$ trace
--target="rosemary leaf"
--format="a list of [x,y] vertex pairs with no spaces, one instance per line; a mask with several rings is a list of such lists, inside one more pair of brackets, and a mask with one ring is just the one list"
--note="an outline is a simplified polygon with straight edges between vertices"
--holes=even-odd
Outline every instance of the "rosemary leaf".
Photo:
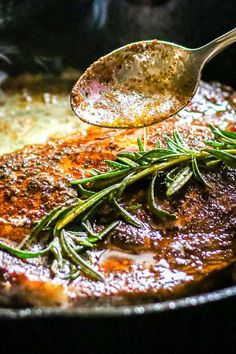
[[102,239],[110,234],[120,223],[120,221],[115,221],[113,222],[107,226],[97,234],[97,238],[98,240],[102,240]]
[[171,162],[170,161],[180,157],[185,156],[181,153],[174,153],[172,154],[164,155],[161,157],[157,159],[153,159],[153,162],[152,160],[151,164],[155,164],[167,161]]
[[94,169],[90,169],[88,172],[90,176],[96,176],[99,174],[96,172],[92,170]]
[[86,232],[82,231],[74,231],[70,230],[69,232],[67,229],[66,233],[67,231],[67,235],[69,233],[76,237],[80,238],[81,237],[86,237],[87,236]]
[[128,166],[126,167],[135,167],[139,166],[137,163],[130,159],[126,157],[122,157],[118,156],[117,159],[117,160],[122,162],[126,165]]
[[139,203],[136,204],[131,205],[127,206],[126,205],[126,209],[129,211],[136,211],[138,209],[143,205]]
[[81,222],[83,222],[90,218],[94,215],[97,210],[99,206],[102,202],[102,200],[99,200],[96,204],[92,205],[94,206],[90,208],[92,209],[88,209],[88,211],[82,215]]
[[135,159],[135,155],[137,154],[136,152],[132,152],[122,151],[124,152],[120,152],[116,155],[117,159],[119,157],[125,157],[132,160],[133,159]]
[[155,184],[157,176],[156,174],[152,179],[148,190],[147,197],[149,209],[152,214],[158,218],[176,219],[176,218],[175,214],[172,214],[158,207],[155,201],[154,191],[155,187]]
[[204,151],[206,151],[211,155],[212,155],[218,159],[219,159],[227,165],[235,168],[236,166],[236,156],[233,155],[225,151],[218,150],[214,149],[208,149]]
[[87,219],[86,222],[82,222],[81,225],[83,227],[86,232],[87,230],[88,235],[92,237],[96,237],[97,235],[98,234],[94,233],[91,225],[89,221]]
[[85,189],[81,184],[78,184],[78,189],[80,192],[82,196],[82,197],[86,197],[86,198],[91,196],[95,194],[95,192],[90,190]]
[[93,176],[95,176],[103,174],[104,173],[96,168],[91,168],[89,171],[89,173]]
[[138,144],[139,151],[144,151],[144,146],[142,141],[138,136],[137,140],[137,144]]
[[174,153],[174,155],[172,150],[163,149],[159,148],[161,149],[157,149],[149,151],[144,154],[140,157],[141,162],[142,161],[146,159],[157,159],[153,162],[158,162],[156,161],[162,158],[166,158],[179,156],[179,153]]
[[27,247],[32,243],[33,239],[35,239],[40,232],[44,230],[44,229],[53,219],[59,215],[62,210],[64,211],[66,207],[60,206],[51,211],[44,217],[42,218],[40,222],[38,222],[31,232],[30,236],[25,238],[24,242],[21,242],[20,247],[21,249]]
[[167,136],[165,136],[165,138],[167,145],[170,151],[171,150],[173,152],[179,152],[178,149],[174,140]]
[[97,271],[86,261],[79,255],[76,253],[67,240],[66,233],[63,229],[61,232],[61,240],[62,246],[66,255],[70,258],[72,262],[78,265],[79,265],[83,272],[94,279],[102,281],[104,281],[104,279],[102,275]]
[[51,252],[55,259],[54,260],[51,266],[51,268],[52,272],[56,275],[61,268],[62,268],[63,264],[63,259],[61,246],[59,240],[57,236],[53,241],[52,243]]
[[123,179],[123,180],[120,184],[120,185],[116,193],[116,198],[119,200],[121,197],[125,189],[128,184],[129,180],[130,181],[134,174],[134,172],[133,172],[129,174]]
[[125,164],[120,163],[116,161],[110,160],[104,160],[105,163],[112,167],[116,169],[126,169],[127,167],[127,165]]
[[218,158],[217,160],[210,160],[206,162],[206,166],[209,167],[214,167],[220,163],[221,162]]
[[70,204],[72,205],[61,207],[58,211],[58,212],[53,215],[45,226],[45,228],[47,228],[52,225],[61,217],[66,213],[70,211],[73,207],[78,205],[82,203],[82,200],[78,199],[79,200],[75,203]]
[[[94,247],[94,243],[88,240],[89,239],[83,239],[85,240],[80,240],[79,245],[82,246],[89,248],[93,248]],[[94,241],[96,242],[95,239]]]
[[51,221],[54,216],[56,215],[61,211],[63,207],[61,206],[58,207],[49,212],[46,216],[42,218],[40,222],[39,221],[33,229],[31,233],[31,239],[36,236],[37,236],[39,232],[43,230],[47,224]]
[[197,180],[201,183],[208,188],[211,188],[210,184],[209,184],[203,176],[199,169],[197,161],[196,156],[193,156],[192,159],[192,167],[193,173]]
[[78,245],[79,243],[80,245],[81,241],[85,240],[87,237],[87,233],[84,232],[85,236],[83,238],[76,236],[73,232],[69,231],[66,231],[67,235],[69,238],[69,239],[73,240],[74,244]]
[[134,155],[133,160],[136,161],[141,157],[144,152],[145,154],[145,151],[140,151],[138,152],[134,152]]
[[184,153],[184,154],[188,153],[188,150],[183,146],[182,139],[179,134],[178,134],[176,130],[173,134],[173,139],[167,136],[166,135],[165,139],[170,150],[174,151],[172,152]]
[[204,144],[211,147],[218,148],[223,148],[225,147],[225,143],[219,142],[220,141],[216,141],[206,140],[208,141],[204,141]]
[[67,280],[73,280],[77,278],[80,274],[80,270],[78,270],[73,272],[72,272],[64,276],[64,279]]
[[113,204],[115,208],[118,212],[124,221],[125,221],[130,224],[134,226],[139,227],[141,226],[140,222],[135,218],[124,208],[113,198]]
[[230,138],[234,140],[235,144],[236,142],[236,132],[223,130],[220,129],[221,133],[225,136]]
[[166,194],[168,198],[177,192],[190,180],[193,175],[193,172],[189,166],[185,166],[187,167],[183,167],[176,175],[173,180],[173,181],[168,188]]
[[8,245],[7,244],[0,241],[0,249],[7,252],[12,255],[22,259],[35,258],[46,255],[51,249],[52,245],[50,242],[49,246],[42,250],[36,251],[30,252],[32,251],[26,251],[19,249],[13,247]]
[[131,169],[129,168],[125,169],[127,170],[122,169],[123,173],[120,177],[120,175],[118,175],[112,178],[109,178],[95,182],[93,185],[96,190],[101,190],[106,188],[112,185],[114,185],[121,182],[126,176],[127,175],[130,173]]
[[187,144],[186,144],[181,136],[177,130],[174,130],[173,134],[173,138],[176,144],[177,144],[183,148],[186,150],[184,151],[188,151],[187,148],[188,150]]
[[168,188],[170,185],[173,181],[176,175],[181,169],[183,167],[179,166],[175,168],[170,171],[166,174],[165,182]]
[[216,139],[227,144],[231,144],[235,145],[236,144],[236,140],[235,139],[234,134],[229,134],[232,132],[228,132],[220,129],[221,128],[216,128],[215,126],[211,125],[209,126]]

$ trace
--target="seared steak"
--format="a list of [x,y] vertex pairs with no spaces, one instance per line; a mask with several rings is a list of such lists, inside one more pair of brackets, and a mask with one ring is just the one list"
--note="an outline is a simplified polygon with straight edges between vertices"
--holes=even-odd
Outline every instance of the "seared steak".
[[[236,170],[227,168],[207,172],[205,177],[213,187],[208,193],[197,182],[191,181],[184,190],[171,198],[164,198],[162,175],[159,179],[159,188],[155,190],[158,205],[177,215],[177,221],[160,222],[154,219],[149,212],[146,203],[145,185],[140,184],[128,189],[127,200],[143,205],[133,212],[142,225],[140,229],[122,222],[98,248],[90,253],[90,261],[104,274],[105,282],[90,279],[82,274],[74,280],[66,280],[52,274],[46,258],[24,261],[0,251],[0,302],[11,306],[20,305],[45,306],[50,305],[71,306],[75,305],[113,303],[120,304],[169,299],[213,289],[220,284],[221,280],[229,276],[235,259],[234,240],[236,225]],[[0,237],[17,246],[26,235],[30,233],[34,223],[39,220],[53,208],[77,196],[77,191],[69,185],[71,180],[85,176],[91,167],[103,168],[103,159],[113,159],[117,151],[125,149],[135,150],[137,136],[143,135],[141,130],[120,131],[89,127],[84,132],[62,139],[51,140],[45,144],[28,146],[18,151],[0,157]],[[161,139],[177,128],[191,146],[199,146],[210,133],[207,124],[221,125],[230,130],[234,130],[236,117],[234,107],[236,96],[232,89],[202,83],[200,89],[193,102],[179,115],[161,124],[149,129],[149,143],[151,148],[157,138]],[[99,230],[102,215],[96,226]]]

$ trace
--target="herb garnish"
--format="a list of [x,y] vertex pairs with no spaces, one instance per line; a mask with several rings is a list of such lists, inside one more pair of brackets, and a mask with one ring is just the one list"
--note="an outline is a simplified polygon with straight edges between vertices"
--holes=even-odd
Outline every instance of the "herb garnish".
[[[189,180],[195,178],[204,188],[211,189],[210,185],[206,180],[201,171],[209,169],[221,164],[236,168],[236,133],[209,126],[216,140],[205,141],[206,148],[198,150],[192,149],[185,143],[178,132],[174,130],[172,138],[166,137],[166,146],[162,146],[158,140],[155,148],[149,151],[145,151],[142,141],[138,137],[138,152],[121,152],[117,154],[115,161],[106,160],[109,169],[106,173],[96,169],[91,170],[90,177],[72,181],[71,184],[78,188],[79,198],[68,206],[68,202],[64,205],[54,209],[35,226],[30,235],[23,240],[18,248],[12,247],[0,241],[0,248],[12,255],[24,259],[48,256],[51,263],[51,272],[62,274],[67,278],[73,279],[77,277],[81,271],[94,279],[103,280],[102,275],[87,261],[88,251],[92,249],[116,228],[122,220],[136,227],[140,227],[140,221],[132,215],[130,211],[136,208],[123,207],[122,196],[127,187],[145,178],[149,183],[147,194],[147,203],[150,211],[153,216],[160,219],[176,219],[175,215],[159,208],[156,203],[154,194],[157,176],[161,172],[166,172],[165,182],[166,186],[166,196],[171,197],[186,185]],[[117,220],[112,222],[97,233],[93,229],[94,216],[102,203],[106,203],[117,216]],[[45,245],[40,248],[41,242],[38,237],[43,234],[47,235]],[[37,244],[38,250],[34,251]]]

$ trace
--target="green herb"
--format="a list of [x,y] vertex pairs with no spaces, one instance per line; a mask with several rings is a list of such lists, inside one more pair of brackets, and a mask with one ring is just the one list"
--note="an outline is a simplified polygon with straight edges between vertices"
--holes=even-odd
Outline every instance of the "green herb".
[[[68,279],[74,279],[79,276],[81,271],[96,280],[103,281],[103,277],[89,261],[89,251],[93,249],[118,226],[121,219],[135,227],[141,227],[141,222],[131,212],[136,210],[139,204],[133,206],[125,203],[124,195],[127,188],[137,182],[143,181],[149,185],[147,192],[147,203],[151,214],[159,220],[164,219],[175,219],[176,215],[170,213],[156,205],[155,191],[158,187],[157,180],[160,172],[165,173],[166,197],[171,198],[188,184],[191,179],[195,179],[204,188],[210,189],[211,187],[206,178],[208,170],[220,164],[236,168],[236,133],[225,131],[210,125],[215,140],[209,140],[205,142],[206,148],[199,150],[190,148],[178,132],[174,131],[172,137],[165,137],[166,147],[158,141],[153,150],[145,151],[141,139],[137,139],[138,148],[137,152],[119,152],[114,161],[105,160],[108,170],[104,172],[97,169],[92,169],[88,177],[70,182],[78,191],[78,199],[54,209],[39,222],[35,226],[31,234],[22,241],[18,248],[13,247],[6,243],[0,242],[0,249],[14,256],[24,259],[47,256],[53,273],[61,274]],[[116,219],[97,233],[94,229],[95,216],[102,212],[103,206]],[[65,268],[70,270],[65,274]],[[206,173],[202,174],[205,169]]]
[[185,166],[187,167],[184,167],[177,172],[175,176],[173,176],[173,181],[170,183],[168,188],[166,192],[167,197],[169,197],[176,193],[190,180],[193,175],[193,171],[192,171],[190,166]]
[[138,147],[140,152],[144,151],[145,149],[144,150],[144,145],[141,139],[138,137],[137,140]]
[[159,218],[175,219],[177,217],[173,214],[170,214],[170,213],[158,207],[155,201],[155,194],[154,192],[157,175],[156,175],[152,178],[148,191],[148,201],[149,209],[153,215]]
[[192,169],[193,173],[197,180],[205,186],[209,188],[211,188],[210,184],[207,182],[200,171],[196,157],[197,156],[193,156],[192,159]]
[[103,276],[97,271],[86,261],[77,253],[69,242],[65,231],[63,229],[60,234],[61,242],[64,251],[66,256],[76,265],[78,265],[84,273],[85,273],[89,276],[97,280],[104,280]]

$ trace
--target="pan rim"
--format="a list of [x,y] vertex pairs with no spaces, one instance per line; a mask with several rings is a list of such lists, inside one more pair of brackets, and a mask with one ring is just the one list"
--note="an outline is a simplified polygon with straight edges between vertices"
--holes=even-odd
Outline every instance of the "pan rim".
[[185,297],[178,299],[161,302],[135,305],[115,306],[103,306],[64,308],[47,307],[43,308],[6,308],[0,308],[0,320],[5,319],[15,320],[20,319],[64,318],[102,318],[140,316],[140,315],[155,314],[173,311],[180,309],[197,307],[211,303],[222,301],[236,296],[236,285],[232,286],[210,292],[204,293],[197,295]]

